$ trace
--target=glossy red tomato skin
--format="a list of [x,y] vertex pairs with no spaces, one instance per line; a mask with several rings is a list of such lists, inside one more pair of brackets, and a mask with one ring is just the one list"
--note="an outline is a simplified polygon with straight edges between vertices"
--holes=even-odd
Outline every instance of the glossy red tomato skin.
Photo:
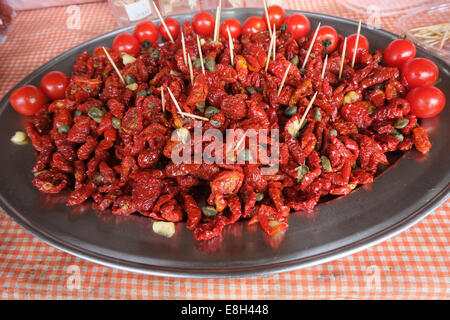
[[432,86],[426,87],[419,87],[415,88],[408,92],[406,99],[410,104],[411,108],[411,113],[416,116],[420,118],[428,118],[433,117],[439,114],[444,108],[446,103],[446,99],[444,94],[441,90],[437,88]]
[[[165,19],[164,20],[165,24],[166,24],[169,31],[173,38],[173,40],[176,40],[180,32],[180,26],[179,22],[175,19],[170,17]],[[168,40],[169,42],[170,38],[164,27],[162,23],[159,26],[159,31],[162,37],[167,40]]]
[[301,14],[293,14],[288,16],[285,20],[286,26],[287,24],[287,30],[289,30],[292,34],[295,40],[303,36],[307,36],[310,30],[310,23],[309,19],[305,16]]
[[238,19],[233,18],[229,18],[229,19],[224,20],[221,25],[219,30],[222,37],[228,38],[227,25],[230,30],[231,37],[235,39],[237,39],[241,34],[242,27]]
[[320,26],[317,36],[316,41],[320,42],[323,44],[325,40],[329,39],[328,40],[332,43],[327,47],[326,53],[329,54],[334,51],[337,47],[339,40],[337,32],[333,27],[329,26],[322,26],[321,28]]
[[140,44],[138,39],[133,35],[126,33],[122,33],[118,35],[117,35],[113,41],[113,50],[116,52],[122,52],[127,53],[131,55],[137,55],[140,51]]
[[439,72],[438,68],[432,61],[425,58],[415,58],[406,62],[401,68],[402,80],[408,87],[410,89],[423,86],[430,86],[434,84],[438,78]]
[[[364,35],[360,34],[358,42],[358,46],[356,54],[355,61],[357,62],[360,60],[361,56],[363,50],[368,51],[370,46],[368,40]],[[354,54],[357,35],[358,34],[353,34],[349,36],[348,37],[347,39],[346,56],[352,59]],[[343,45],[343,40],[342,42],[339,49],[342,53]]]
[[405,63],[410,60],[414,58],[416,54],[416,50],[415,46],[411,41],[404,39],[398,39],[391,42],[384,50],[383,57],[385,65],[392,67],[401,67]]
[[[274,23],[275,25],[278,30],[283,24],[285,20],[286,16],[286,14],[283,8],[277,5],[272,5],[267,9],[269,18],[270,26],[273,28]],[[263,19],[266,23],[267,20],[266,15],[264,12]]]
[[42,107],[46,103],[46,99],[45,95],[41,89],[33,85],[26,85],[13,91],[10,97],[10,102],[13,108],[19,113],[25,115],[33,115],[37,113]]
[[64,73],[59,71],[51,71],[42,77],[40,84],[42,90],[48,98],[52,100],[56,100],[65,98],[65,91],[70,81],[70,77]]
[[193,17],[192,24],[195,32],[200,35],[204,36],[208,36],[213,34],[214,32],[215,23],[215,19],[213,15],[209,12],[207,11],[203,11],[198,13]]
[[159,36],[159,32],[157,27],[153,22],[149,21],[144,21],[138,24],[137,24],[134,30],[134,35],[139,41],[141,43],[146,40],[147,40],[153,44],[157,41]]
[[256,16],[252,16],[247,19],[244,23],[242,27],[242,33],[243,35],[248,34],[254,34],[263,31],[267,29],[267,26],[264,20],[260,17]]

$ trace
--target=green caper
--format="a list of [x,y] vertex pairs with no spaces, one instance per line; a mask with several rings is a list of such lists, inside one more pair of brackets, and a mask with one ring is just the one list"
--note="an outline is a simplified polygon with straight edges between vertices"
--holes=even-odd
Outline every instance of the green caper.
[[214,207],[210,206],[203,206],[201,209],[202,212],[204,216],[208,217],[212,217],[218,214],[217,210]]
[[285,32],[287,29],[287,25],[286,24],[282,24],[280,28],[281,33],[282,32]]
[[299,62],[299,57],[296,55],[289,61],[296,66],[298,66]]
[[397,129],[394,129],[390,134],[395,137],[398,141],[402,142],[404,139],[403,133],[402,135]]
[[210,120],[211,125],[212,125],[217,128],[220,128],[222,125],[222,123],[218,121],[214,120]]
[[100,173],[98,172],[96,172],[93,177],[94,182],[98,184],[100,184],[101,183],[103,178],[102,177]]
[[314,119],[315,120],[319,122],[322,120],[322,115],[320,109],[317,108],[317,110],[316,108],[313,115]]
[[333,129],[332,128],[329,132],[331,136],[332,135],[337,136],[338,134],[337,130]]
[[147,92],[146,90],[143,90],[139,91],[136,95],[136,97],[142,96],[146,97],[147,96]]
[[264,193],[259,193],[259,192],[255,194],[256,200],[258,202],[262,201],[264,198]]
[[65,124],[58,127],[58,133],[63,134],[67,134],[71,128],[69,125]]
[[88,112],[88,116],[98,123],[100,123],[102,119],[105,114],[106,113],[104,109],[100,107],[91,107]]
[[201,68],[201,60],[199,58],[195,58],[192,62],[193,69],[194,68]]
[[127,85],[129,85],[135,83],[136,83],[137,80],[136,79],[133,75],[126,75],[125,77],[125,81]]
[[328,172],[331,172],[332,170],[331,162],[328,157],[327,157],[323,155],[321,157],[321,164],[324,170]]
[[77,110],[74,111],[74,117],[76,117],[82,115],[82,112],[81,111],[77,109]]
[[252,94],[257,93],[257,91],[252,87],[246,87],[246,89],[247,93],[251,95]]
[[119,130],[121,127],[121,120],[119,118],[115,117],[113,117],[112,120],[112,125],[115,129]]
[[404,119],[399,119],[395,122],[394,127],[394,128],[398,129],[402,129],[406,127],[409,123],[409,119],[403,118]]
[[147,40],[145,40],[141,43],[141,47],[145,49],[149,48],[152,45],[150,41],[146,39]]
[[246,148],[247,149],[245,149],[240,152],[239,151],[238,157],[242,160],[246,161],[250,161],[252,158],[251,152],[250,150]]
[[291,117],[297,113],[297,107],[295,106],[291,106],[287,107],[284,111],[285,112],[283,112],[286,117]]
[[160,51],[161,50],[158,49],[154,50],[151,54],[151,58],[156,59],[154,60],[158,60],[160,55]]
[[216,114],[220,112],[221,111],[217,108],[212,106],[210,106],[205,109],[205,116],[209,118]]
[[154,48],[153,47],[149,47],[147,50],[147,51],[150,55],[154,52]]
[[198,102],[200,103],[196,103],[196,107],[199,111],[204,112],[205,112],[205,108],[206,108],[205,102]]
[[309,167],[306,165],[302,165],[294,169],[297,171],[297,182],[300,183],[303,179],[305,175],[309,172]]
[[209,57],[206,58],[204,64],[205,62],[205,65],[206,69],[210,71],[210,72],[214,72],[215,70],[216,63],[214,59],[214,58],[209,56]]

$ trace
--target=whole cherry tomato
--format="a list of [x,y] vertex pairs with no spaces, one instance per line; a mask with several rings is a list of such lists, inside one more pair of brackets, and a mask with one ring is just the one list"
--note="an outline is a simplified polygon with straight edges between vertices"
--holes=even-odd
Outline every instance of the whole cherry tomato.
[[303,36],[307,36],[310,30],[310,23],[309,19],[305,16],[301,14],[292,14],[285,19],[285,22],[287,26],[287,30],[289,30],[292,34],[295,40]]
[[[276,27],[278,30],[284,22],[285,18],[286,18],[286,14],[283,8],[277,5],[272,5],[274,6],[270,6],[267,10],[269,18],[270,26],[273,28],[274,23]],[[267,21],[267,18],[265,12],[263,16],[264,21]]]
[[316,41],[321,42],[323,46],[326,53],[327,54],[329,54],[334,51],[337,47],[339,39],[338,36],[337,32],[333,27],[329,26],[323,26],[319,28],[317,35]]
[[[177,38],[180,32],[180,26],[179,22],[176,19],[168,17],[170,18],[163,19],[174,41]],[[159,26],[159,31],[162,37],[167,40],[171,40],[165,28],[162,23]]]
[[33,85],[26,85],[13,91],[10,97],[10,102],[13,108],[19,113],[26,115],[33,115],[37,113],[42,107],[45,103],[46,99],[45,95],[42,90],[37,87]]
[[157,26],[152,22],[150,21],[144,21],[138,24],[137,24],[134,30],[134,35],[141,43],[146,40],[147,40],[153,44],[154,43],[158,40],[159,34]]
[[213,15],[209,12],[207,11],[203,11],[198,13],[193,17],[192,24],[195,32],[200,35],[205,36],[212,35],[214,31],[215,25],[215,19]]
[[[359,37],[357,50],[355,60],[357,62],[360,60],[361,56],[363,50],[368,51],[369,49],[369,42],[367,38],[364,35],[360,34]],[[357,34],[351,34],[353,35],[348,36],[347,41],[346,54],[351,60],[353,57],[353,55],[355,51],[355,46],[356,42]],[[342,42],[339,49],[342,53],[343,46],[343,42]]]
[[267,27],[265,22],[261,17],[255,16],[250,16],[244,23],[242,27],[242,33],[243,35],[248,34],[253,34],[266,30]]
[[433,117],[439,114],[444,108],[446,103],[446,99],[444,93],[439,89],[435,87],[431,86],[429,87],[419,87],[415,88],[408,92],[406,99],[410,104],[411,108],[411,113],[415,115],[420,118],[428,118]]
[[227,28],[228,27],[230,31],[231,37],[236,39],[240,36],[242,27],[241,26],[240,21],[234,18],[230,18],[223,21],[220,27],[220,34],[224,37],[228,39],[228,35]]
[[401,69],[402,77],[402,81],[406,83],[409,89],[411,89],[422,86],[430,86],[434,84],[438,78],[439,71],[436,65],[430,60],[423,58],[413,58],[404,64]]
[[131,55],[137,55],[140,51],[140,44],[138,39],[134,36],[130,34],[126,33],[122,33],[118,35],[117,35],[113,41],[113,50],[116,52],[123,52],[127,53]]
[[411,41],[404,39],[398,39],[393,41],[388,45],[384,51],[383,58],[384,58],[384,62],[387,66],[394,67],[400,67],[406,62],[414,58],[416,54],[416,50],[415,46]]
[[65,91],[70,81],[70,77],[64,73],[59,71],[51,71],[42,77],[40,84],[40,87],[47,97],[53,100],[63,99],[65,96]]

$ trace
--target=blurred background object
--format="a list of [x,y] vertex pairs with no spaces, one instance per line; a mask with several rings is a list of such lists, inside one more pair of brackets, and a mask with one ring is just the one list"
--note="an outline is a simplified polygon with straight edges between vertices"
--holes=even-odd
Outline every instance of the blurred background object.
[[0,0],[0,45],[4,42],[6,38],[6,34],[12,23],[12,20],[15,14],[15,12],[7,3],[2,0]]
[[[408,39],[442,57],[445,61],[450,62],[450,2],[444,2],[446,3],[428,5],[416,9],[409,12],[403,16],[399,20],[397,24],[398,33],[405,36]],[[429,23],[431,21],[434,23]]]
[[43,8],[49,7],[62,6],[95,2],[100,2],[104,0],[5,0],[13,9],[18,10],[27,10]]

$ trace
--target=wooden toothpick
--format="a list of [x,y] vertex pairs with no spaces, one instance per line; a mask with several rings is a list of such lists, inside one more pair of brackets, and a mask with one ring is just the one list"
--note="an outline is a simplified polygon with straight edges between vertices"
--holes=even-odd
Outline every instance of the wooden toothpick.
[[304,63],[303,61],[302,69],[304,69],[308,60],[309,57],[314,44],[316,40],[317,35],[321,24],[321,22],[320,21],[315,31],[310,45],[306,55],[305,58]]
[[205,76],[205,70],[203,60],[202,51],[199,37],[197,34],[196,38],[198,47],[199,55],[201,63],[202,72]]
[[316,92],[308,105],[299,123],[299,127],[302,128],[303,124],[304,120],[305,122],[306,117],[314,102],[318,93],[318,91],[316,91]]
[[276,27],[274,23],[273,29],[274,27],[273,32],[273,36],[274,40],[273,41],[273,61],[275,61],[276,49]]
[[281,92],[283,87],[289,71],[291,64],[290,62],[288,66],[289,67],[287,67],[281,83],[278,91],[277,96],[280,96]]
[[214,34],[213,41],[215,42],[219,42],[219,35],[220,25],[221,7],[221,0],[219,2],[219,4],[216,9],[215,26],[214,30]]
[[165,100],[164,93],[164,89],[161,85],[160,90],[161,94],[162,110],[163,114],[165,111]]
[[327,64],[328,55],[326,55],[326,56],[323,63],[323,67],[322,71],[321,76],[320,78],[324,78],[326,68]]
[[186,54],[185,41],[183,32],[181,32],[181,40],[182,46],[183,56],[184,64],[187,65],[187,59]]
[[340,65],[339,75],[338,79],[340,80],[342,76],[343,69],[344,63],[346,52],[347,41],[347,37],[345,37],[344,40],[342,55]]
[[269,32],[270,37],[272,38],[273,34],[271,28],[271,26],[268,12],[266,0],[263,0],[264,7],[266,19],[267,24]]
[[208,121],[211,119],[204,117],[193,114],[185,112],[178,112],[183,116],[185,116],[190,117],[194,119],[205,120],[203,121]]
[[102,47],[109,61],[112,65],[114,69],[118,75],[122,83],[125,84],[125,81],[118,68],[115,64],[113,60],[105,48],[106,47]]
[[270,60],[270,55],[271,57],[273,43],[274,39],[273,36],[272,36],[270,41],[268,53],[265,69],[266,73],[267,72]]
[[158,8],[154,2],[152,0],[153,5],[158,16],[169,37],[171,42],[172,42],[173,44],[174,40],[161,14]]
[[354,50],[352,59],[352,63],[351,65],[353,69],[354,67],[355,62],[356,58],[356,55],[358,50],[358,46],[360,34],[361,28],[361,20],[359,20],[357,32],[354,48]]
[[167,89],[171,98],[173,101],[176,107],[178,112],[182,117],[183,118],[184,118],[184,114],[181,109],[179,105],[174,96],[169,87]]
[[234,59],[233,55],[234,47],[233,41],[232,39],[230,30],[228,24],[227,26],[227,31],[229,39],[229,43],[230,57],[231,65],[234,66]]
[[191,59],[189,52],[188,54],[188,63],[190,75],[191,84],[193,85],[194,84],[194,80],[193,71]]

